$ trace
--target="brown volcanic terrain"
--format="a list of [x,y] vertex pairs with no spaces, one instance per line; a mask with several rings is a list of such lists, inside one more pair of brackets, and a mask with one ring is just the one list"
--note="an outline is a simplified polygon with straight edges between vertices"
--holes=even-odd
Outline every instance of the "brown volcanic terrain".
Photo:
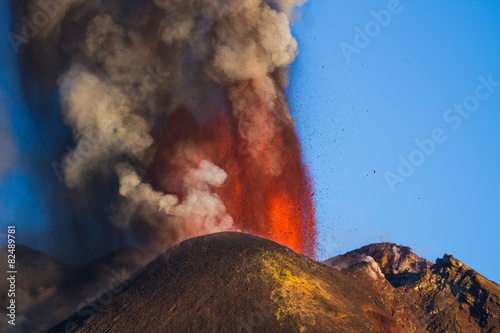
[[[16,306],[17,310],[16,327],[8,324],[4,318],[0,321],[0,332],[29,332],[29,327],[32,323],[41,321],[52,323],[56,320],[62,317],[57,315],[59,305],[62,307],[64,302],[58,302],[58,306],[50,302],[45,306],[40,306],[49,300],[55,297],[64,281],[63,277],[68,276],[72,273],[71,269],[48,255],[21,245],[17,245],[15,254],[16,256],[16,268],[18,272],[16,276]],[[6,278],[3,275],[0,284],[0,301],[2,305],[8,304],[9,300],[7,293],[8,286]],[[2,259],[0,267],[4,273],[7,271],[7,261]],[[7,248],[0,248],[0,254],[2,258],[7,258]],[[70,311],[63,312],[63,316],[68,314]],[[44,309],[38,311],[34,311],[34,309]],[[5,318],[5,310],[2,313]],[[71,308],[74,312],[75,307]]]
[[370,256],[376,261],[385,277],[394,287],[398,287],[410,284],[414,282],[433,265],[430,261],[419,257],[414,253],[411,248],[403,246],[398,246],[391,243],[380,243],[378,244],[372,244],[336,257],[326,260],[324,264],[343,269],[363,260],[364,257]]
[[500,332],[500,286],[482,276],[450,255],[446,255],[434,264],[415,255],[410,248],[388,243],[372,244],[325,261],[324,263],[339,268],[346,272],[357,266],[356,262],[362,261],[370,255],[377,262],[386,279],[394,288],[384,290],[386,300],[395,300],[404,308],[403,312],[413,323],[418,323],[425,332]]
[[[387,244],[374,244],[332,259],[323,265],[271,241],[242,233],[220,233],[187,240],[162,254],[128,282],[124,291],[105,302],[91,304],[49,331],[54,332],[72,331],[87,332],[500,332],[500,286],[486,279],[451,256],[446,256],[434,265],[414,254],[410,248]],[[396,288],[386,279],[386,275],[392,275]]]
[[456,259],[452,256],[445,255],[443,259],[438,259],[435,265],[429,270],[415,283],[411,287],[412,292],[417,295],[416,304],[422,311],[424,322],[428,330],[434,332],[500,332],[500,286],[482,276]]
[[[9,325],[5,320],[0,321],[0,332],[39,332],[50,327],[71,315],[78,308],[89,303],[109,288],[111,283],[122,282],[128,279],[131,274],[151,260],[151,254],[132,248],[122,248],[82,267],[72,267],[64,264],[48,255],[21,245],[16,246],[16,264],[18,271],[16,278],[16,297],[17,311],[16,326]],[[0,283],[0,300],[2,304],[7,304],[7,280],[3,279]],[[0,248],[0,254],[3,258],[7,258],[7,248]],[[1,268],[6,271],[5,262],[2,262]]]

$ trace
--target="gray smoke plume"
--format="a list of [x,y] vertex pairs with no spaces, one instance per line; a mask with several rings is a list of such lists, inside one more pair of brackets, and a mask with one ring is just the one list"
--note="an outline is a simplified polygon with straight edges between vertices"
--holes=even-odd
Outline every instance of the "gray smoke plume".
[[0,181],[4,174],[8,169],[12,167],[15,159],[16,151],[12,136],[10,123],[9,119],[1,99],[0,100],[0,157]]
[[[175,160],[170,162],[180,170],[180,189],[183,194],[182,201],[177,195],[166,193],[150,182],[146,174],[158,147],[155,143],[154,133],[179,105],[184,105],[200,120],[214,119],[222,109],[229,109],[237,120],[239,136],[247,142],[250,156],[267,174],[276,175],[282,174],[282,151],[272,141],[277,128],[294,126],[281,90],[287,81],[286,70],[297,54],[297,44],[290,31],[290,22],[294,16],[294,7],[303,4],[305,0],[155,0],[133,1],[34,0],[25,2],[23,12],[27,20],[17,22],[18,44],[24,47],[24,60],[31,74],[46,86],[58,87],[65,123],[72,128],[75,146],[62,160],[63,178],[68,188],[81,197],[92,197],[99,186],[89,186],[94,176],[107,179],[116,179],[117,184],[112,206],[111,221],[121,229],[133,228],[136,222],[153,229],[159,246],[167,246],[183,239],[205,233],[235,229],[232,218],[215,192],[226,180],[228,171],[215,164],[197,148],[184,143],[176,148]],[[47,19],[44,24],[38,18],[45,12]],[[29,30],[30,36],[22,35]]]

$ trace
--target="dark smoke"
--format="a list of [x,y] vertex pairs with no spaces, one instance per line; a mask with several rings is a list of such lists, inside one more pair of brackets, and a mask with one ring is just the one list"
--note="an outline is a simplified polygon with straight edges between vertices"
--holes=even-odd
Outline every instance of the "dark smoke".
[[[97,244],[128,243],[128,235],[134,235],[134,242],[153,245],[162,249],[183,239],[204,233],[238,229],[215,190],[225,182],[228,172],[206,159],[196,162],[197,147],[184,143],[175,148],[177,157],[169,163],[181,171],[176,186],[183,192],[182,201],[178,195],[166,193],[148,179],[167,182],[168,175],[148,176],[148,168],[153,161],[157,147],[153,135],[162,129],[162,125],[180,105],[186,106],[198,123],[213,120],[222,113],[229,113],[238,120],[238,135],[246,142],[250,156],[268,175],[277,176],[282,173],[282,151],[272,144],[274,133],[284,126],[293,128],[293,122],[283,98],[282,85],[287,85],[286,69],[296,56],[297,46],[289,27],[294,7],[305,1],[285,0],[270,1],[254,0],[175,0],[133,1],[34,0],[13,2],[15,35],[10,37],[21,51],[27,98],[33,100],[37,96],[59,94],[64,121],[73,131],[73,148],[51,166],[67,186],[73,219],[63,223],[72,223],[79,242]],[[261,106],[275,113],[258,112]]]

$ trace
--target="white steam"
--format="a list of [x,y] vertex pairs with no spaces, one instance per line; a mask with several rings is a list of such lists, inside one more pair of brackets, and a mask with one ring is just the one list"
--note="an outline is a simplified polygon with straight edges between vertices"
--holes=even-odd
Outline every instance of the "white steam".
[[133,214],[139,212],[149,223],[164,224],[175,229],[178,239],[184,239],[206,233],[233,230],[233,219],[226,213],[226,209],[220,199],[213,191],[225,182],[227,175],[223,170],[205,160],[203,160],[197,169],[190,169],[183,178],[183,190],[187,194],[181,203],[176,195],[164,194],[153,189],[150,184],[144,183],[132,166],[126,163],[117,165],[116,170],[120,183],[119,194],[127,200],[127,204],[121,210],[116,222],[127,228]]
[[373,280],[377,280],[385,277],[380,268],[377,262],[370,256],[363,254],[356,254],[351,256],[341,255],[337,256],[329,259],[323,262],[324,264],[332,267],[338,270],[345,270],[355,266],[359,266],[361,264],[365,264],[365,266],[361,266],[365,271]]
[[401,255],[399,249],[397,246],[393,246],[392,249],[393,255],[394,253],[393,268],[393,273],[396,274],[400,273],[400,268],[399,270]]

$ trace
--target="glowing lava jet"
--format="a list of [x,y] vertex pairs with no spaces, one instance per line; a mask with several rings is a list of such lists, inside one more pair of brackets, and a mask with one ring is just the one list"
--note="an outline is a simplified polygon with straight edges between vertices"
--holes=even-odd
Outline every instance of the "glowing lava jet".
[[[238,97],[244,107],[248,107],[251,113],[240,112],[236,118],[231,112],[221,107],[214,119],[207,121],[199,122],[186,107],[180,107],[168,118],[168,125],[157,133],[155,140],[158,147],[154,163],[150,171],[152,183],[159,184],[159,190],[168,193],[176,193],[182,201],[184,194],[178,181],[187,166],[195,167],[205,159],[223,169],[228,177],[222,186],[216,190],[216,194],[220,197],[235,225],[240,230],[271,239],[309,256],[314,256],[316,234],[314,214],[313,191],[306,167],[302,161],[299,143],[283,94],[274,105],[275,109],[268,109],[243,83],[238,86],[230,88]],[[183,168],[179,168],[179,158],[184,158]],[[247,136],[242,137],[242,131]]]

